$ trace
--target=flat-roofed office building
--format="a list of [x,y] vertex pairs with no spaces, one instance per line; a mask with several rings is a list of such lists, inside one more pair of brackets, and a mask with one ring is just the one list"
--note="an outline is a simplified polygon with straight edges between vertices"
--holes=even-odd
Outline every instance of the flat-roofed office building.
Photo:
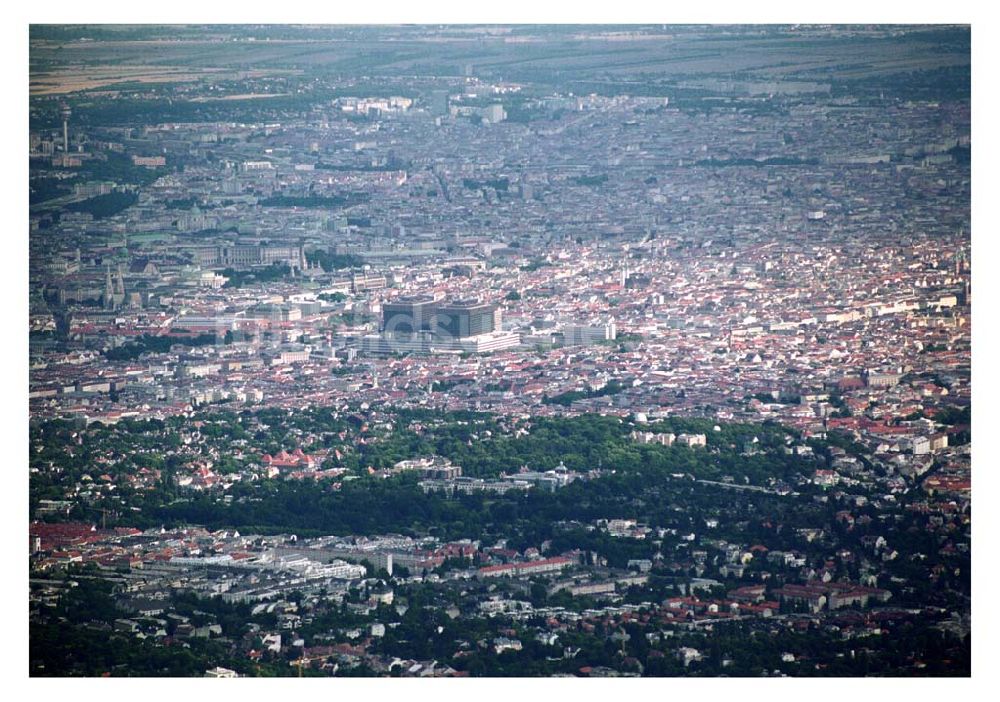
[[433,330],[435,337],[456,338],[463,338],[485,334],[496,331],[496,305],[477,302],[456,302],[438,306],[435,315],[435,323]]
[[383,319],[382,332],[387,335],[410,335],[429,330],[433,315],[436,309],[436,302],[433,298],[425,297],[414,297],[383,304]]

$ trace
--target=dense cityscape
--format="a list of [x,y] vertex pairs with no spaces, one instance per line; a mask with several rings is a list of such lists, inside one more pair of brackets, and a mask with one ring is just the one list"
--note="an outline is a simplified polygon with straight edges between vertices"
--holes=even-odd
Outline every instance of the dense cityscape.
[[30,676],[361,677],[970,676],[971,461],[970,28],[947,26],[228,26],[32,25],[30,34],[29,437]]

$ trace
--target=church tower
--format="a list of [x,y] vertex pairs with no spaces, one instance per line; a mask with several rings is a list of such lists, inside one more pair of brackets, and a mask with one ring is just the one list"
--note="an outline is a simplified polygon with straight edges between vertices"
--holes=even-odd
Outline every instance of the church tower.
[[103,305],[106,310],[112,310],[115,308],[114,293],[110,264],[106,264],[106,273],[105,288],[103,298]]

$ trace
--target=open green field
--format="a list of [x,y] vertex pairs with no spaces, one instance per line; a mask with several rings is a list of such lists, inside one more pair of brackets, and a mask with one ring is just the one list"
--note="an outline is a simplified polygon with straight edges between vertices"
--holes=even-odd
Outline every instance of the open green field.
[[81,76],[95,70],[103,84],[115,77],[108,67],[117,67],[121,80],[194,81],[205,72],[292,70],[325,75],[398,77],[407,75],[460,76],[470,67],[478,77],[549,84],[555,87],[575,81],[650,78],[672,79],[722,77],[761,81],[781,80],[826,81],[848,80],[969,66],[970,33],[968,27],[857,27],[799,28],[772,26],[726,27],[480,27],[284,27],[176,28],[82,27],[32,28],[31,79],[47,92],[81,90]]

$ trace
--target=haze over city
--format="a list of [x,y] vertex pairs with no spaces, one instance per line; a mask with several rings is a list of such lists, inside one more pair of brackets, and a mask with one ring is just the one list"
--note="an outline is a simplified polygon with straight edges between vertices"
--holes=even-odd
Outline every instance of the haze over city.
[[148,677],[968,677],[971,673],[971,33],[968,25],[32,25],[29,33],[29,676]]

